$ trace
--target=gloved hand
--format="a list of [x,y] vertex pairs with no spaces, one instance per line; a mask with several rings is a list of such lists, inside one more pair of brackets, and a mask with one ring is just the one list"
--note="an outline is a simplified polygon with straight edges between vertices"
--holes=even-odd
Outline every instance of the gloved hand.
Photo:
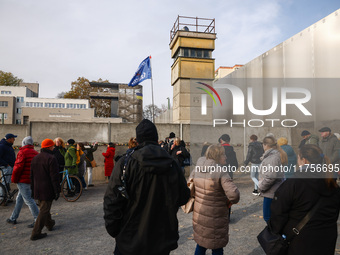
[[55,195],[55,200],[57,201],[60,195],[61,194],[57,193]]

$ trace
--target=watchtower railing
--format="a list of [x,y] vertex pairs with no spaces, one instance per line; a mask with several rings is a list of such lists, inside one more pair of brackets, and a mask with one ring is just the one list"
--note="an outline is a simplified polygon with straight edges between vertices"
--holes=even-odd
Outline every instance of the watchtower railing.
[[215,19],[211,19],[194,17],[178,16],[170,32],[170,43],[178,30],[191,31],[195,32],[210,33],[215,33]]

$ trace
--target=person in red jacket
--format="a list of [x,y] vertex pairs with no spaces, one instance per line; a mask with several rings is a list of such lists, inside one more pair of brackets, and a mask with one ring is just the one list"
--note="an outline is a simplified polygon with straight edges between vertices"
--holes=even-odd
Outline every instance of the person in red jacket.
[[115,154],[115,144],[113,143],[109,143],[108,146],[106,153],[102,153],[102,154],[105,158],[104,162],[105,164],[105,176],[109,181],[114,165],[114,159],[113,161]]
[[13,224],[17,224],[17,219],[19,215],[24,202],[29,208],[33,216],[34,222],[27,227],[33,228],[39,213],[39,210],[35,201],[31,196],[31,190],[30,186],[31,180],[30,181],[31,168],[30,170],[32,160],[38,153],[34,148],[33,144],[33,140],[31,136],[26,136],[22,142],[22,146],[19,151],[15,162],[11,179],[12,183],[16,183],[19,191],[16,200],[16,204],[13,212],[11,216],[7,221],[8,223]]

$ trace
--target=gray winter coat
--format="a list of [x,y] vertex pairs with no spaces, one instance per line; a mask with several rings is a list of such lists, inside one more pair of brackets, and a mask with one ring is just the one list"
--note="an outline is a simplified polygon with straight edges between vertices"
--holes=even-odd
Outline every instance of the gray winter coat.
[[330,134],[327,138],[324,138],[321,140],[319,145],[323,152],[323,154],[329,157],[331,163],[333,164],[338,163],[339,159],[340,142],[334,134]]
[[274,194],[283,181],[284,179],[284,173],[280,167],[281,163],[280,152],[275,149],[268,149],[264,154],[262,158],[262,162],[259,169],[259,183],[258,188],[260,191],[260,196],[270,198],[274,198]]

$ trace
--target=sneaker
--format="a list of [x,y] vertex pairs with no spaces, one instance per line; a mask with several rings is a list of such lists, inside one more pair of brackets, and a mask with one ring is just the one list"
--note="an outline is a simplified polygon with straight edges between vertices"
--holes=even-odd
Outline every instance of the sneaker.
[[26,226],[29,228],[34,228],[34,226],[35,222],[32,223]]
[[47,236],[47,233],[41,233],[35,236],[31,236],[30,239],[33,241],[41,239]]
[[7,223],[13,224],[13,225],[17,224],[17,221],[15,220],[7,219],[7,221],[6,219]]
[[93,184],[89,184],[88,187],[93,187],[94,185]]
[[259,194],[258,190],[254,189],[255,190],[251,193],[254,195],[259,195]]

